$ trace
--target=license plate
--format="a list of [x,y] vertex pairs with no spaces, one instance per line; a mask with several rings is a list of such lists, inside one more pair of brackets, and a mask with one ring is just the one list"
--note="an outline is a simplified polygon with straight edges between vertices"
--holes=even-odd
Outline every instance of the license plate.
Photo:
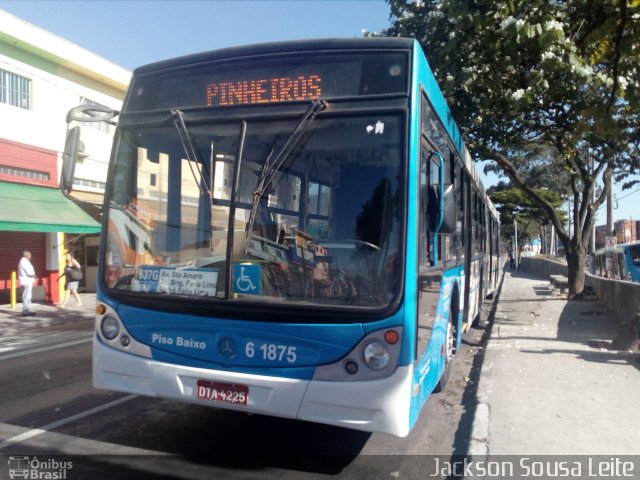
[[202,399],[233,404],[246,405],[248,400],[249,392],[248,386],[237,384],[231,384],[227,383],[197,380],[196,396],[198,399]]

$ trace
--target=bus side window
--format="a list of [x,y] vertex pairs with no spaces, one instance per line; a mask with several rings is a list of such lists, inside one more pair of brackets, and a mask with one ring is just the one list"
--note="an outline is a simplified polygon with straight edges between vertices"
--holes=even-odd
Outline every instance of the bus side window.
[[481,244],[480,253],[487,253],[487,241],[486,243],[487,237],[486,214],[485,205],[481,202],[479,197],[479,204],[480,226],[480,246]]
[[459,230],[461,239],[462,255],[464,258],[467,235],[466,232],[466,207],[465,209],[467,185],[465,173],[463,168],[459,168],[459,184],[458,191],[459,195],[458,202],[459,213],[457,231]]
[[616,252],[617,266],[616,279],[622,279],[626,280],[627,275],[626,274],[626,270],[624,260],[624,254],[621,252]]
[[[459,244],[456,240],[455,224],[451,228],[444,233],[442,227],[438,233],[438,259],[444,265],[456,263],[458,256]],[[441,168],[444,172],[444,191],[453,187],[453,198],[456,199],[456,195],[455,191],[456,187],[456,170],[455,155],[450,146],[443,156],[443,164]],[[438,217],[444,222],[444,211],[439,213]]]
[[435,243],[435,233],[438,227],[440,216],[440,172],[441,166],[436,155],[431,154],[429,162],[429,175],[428,198],[427,212],[429,229],[428,233],[430,245],[430,265],[436,265],[442,257],[442,245],[440,242],[436,252]]
[[419,256],[419,262],[420,266],[431,266],[430,244],[428,232],[427,204],[428,200],[428,162],[427,164],[428,154],[427,148],[424,144],[421,153],[419,184],[419,201],[418,208],[419,222],[418,226]]
[[460,263],[464,257],[464,236],[463,232],[464,218],[464,177],[463,172],[458,161],[458,157],[454,157],[452,160],[453,182],[455,186],[456,206],[456,226],[455,231],[453,234],[453,254],[457,262]]
[[471,251],[472,255],[475,255],[478,251],[478,222],[477,199],[477,193],[475,189],[471,186],[471,194],[470,198],[471,202]]
[[439,209],[440,172],[441,166],[437,155],[430,152],[427,145],[424,145],[421,153],[420,176],[420,199],[419,203],[420,213],[419,231],[420,239],[420,264],[426,266],[432,266],[436,265],[438,257],[435,247],[435,230],[437,229],[440,216],[440,207]]

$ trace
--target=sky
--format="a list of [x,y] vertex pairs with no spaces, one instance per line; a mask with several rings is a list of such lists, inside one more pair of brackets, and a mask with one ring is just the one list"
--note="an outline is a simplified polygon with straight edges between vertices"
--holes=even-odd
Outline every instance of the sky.
[[172,57],[225,47],[271,41],[313,38],[362,36],[362,30],[379,31],[389,26],[390,6],[383,0],[194,0],[178,1],[171,0],[147,1],[113,0],[109,1],[91,0],[60,1],[56,0],[0,0],[0,8],[18,17],[74,43],[130,70],[138,66]]
[[[132,70],[138,66],[173,57],[226,47],[255,43],[294,39],[362,36],[363,29],[374,33],[389,26],[390,6],[383,0],[141,0],[0,0],[0,8],[28,22],[76,44],[124,68]],[[614,212],[615,220],[624,219],[640,220],[640,185],[624,192],[616,185],[617,208]],[[603,206],[598,213],[598,224],[606,223],[606,210]],[[497,176],[484,177],[485,184],[497,183]]]

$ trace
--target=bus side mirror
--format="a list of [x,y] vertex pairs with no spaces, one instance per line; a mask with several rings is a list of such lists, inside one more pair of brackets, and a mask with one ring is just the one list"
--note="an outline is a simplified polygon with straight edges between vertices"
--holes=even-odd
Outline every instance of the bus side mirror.
[[[60,185],[62,191],[68,194],[72,191],[76,164],[80,158],[88,156],[84,152],[85,147],[80,138],[81,129],[79,125],[74,127],[68,128],[64,147]],[[116,125],[114,119],[120,112],[104,106],[88,105],[79,105],[69,110],[66,117],[66,122],[68,126],[72,122],[104,122],[110,125]]]
[[69,129],[67,133],[63,155],[62,168],[60,183],[61,189],[66,192],[70,192],[72,190],[76,164],[80,155],[83,150],[84,146],[80,140],[80,126],[76,126]]
[[454,185],[450,184],[445,186],[444,191],[443,200],[442,221],[438,233],[447,234],[455,232],[457,219],[456,202]]

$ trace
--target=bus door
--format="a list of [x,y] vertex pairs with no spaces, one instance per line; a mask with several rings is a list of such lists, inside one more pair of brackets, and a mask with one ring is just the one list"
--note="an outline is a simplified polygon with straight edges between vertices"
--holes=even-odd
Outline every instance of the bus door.
[[425,140],[421,148],[419,187],[418,266],[418,299],[416,345],[416,358],[419,363],[416,367],[420,368],[420,363],[428,362],[432,359],[425,358],[427,347],[432,336],[443,277],[443,271],[442,264],[438,262],[437,241],[437,222],[439,215],[439,205],[437,192],[440,188],[442,163],[441,158]]

